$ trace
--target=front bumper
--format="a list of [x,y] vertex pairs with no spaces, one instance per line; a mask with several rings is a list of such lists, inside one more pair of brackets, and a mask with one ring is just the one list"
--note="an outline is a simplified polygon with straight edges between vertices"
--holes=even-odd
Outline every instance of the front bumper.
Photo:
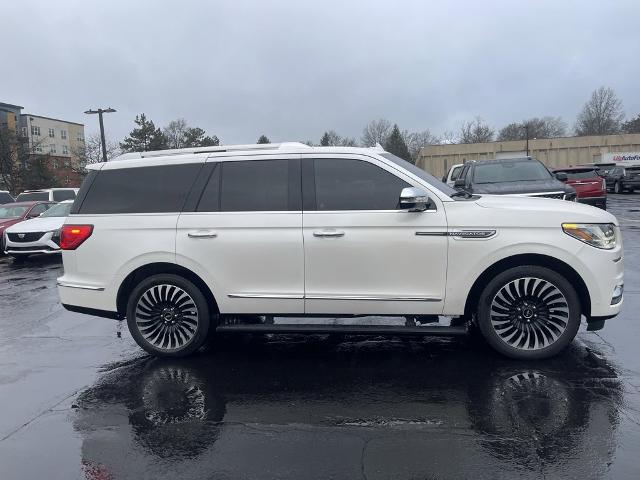
[[54,232],[46,232],[41,238],[36,241],[30,242],[18,242],[10,240],[6,234],[4,236],[4,253],[11,255],[49,254],[56,254],[61,252],[59,245],[53,240]]

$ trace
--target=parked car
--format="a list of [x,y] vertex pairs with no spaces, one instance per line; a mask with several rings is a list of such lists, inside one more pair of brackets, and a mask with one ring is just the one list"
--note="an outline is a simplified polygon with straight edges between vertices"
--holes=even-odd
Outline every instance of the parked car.
[[562,180],[566,180],[566,175],[553,175],[544,164],[533,158],[527,157],[526,158],[502,159],[488,160],[467,162],[464,167],[459,177],[454,183],[455,187],[473,194],[489,194],[512,195],[550,198],[576,201],[576,192],[574,188],[563,183]]
[[0,190],[0,205],[16,202],[13,196],[11,195],[9,191],[4,190]]
[[567,177],[566,183],[570,185],[577,191],[577,202],[586,203],[606,210],[607,193],[605,181],[597,168],[586,166],[575,166],[556,169],[553,170],[554,175],[563,174]]
[[75,188],[52,188],[50,189],[26,190],[18,195],[16,201],[51,201],[60,202],[66,200],[74,200],[79,189]]
[[640,165],[636,166],[626,166],[618,165],[606,171],[604,176],[607,190],[618,194],[626,192],[633,193],[635,189],[640,189]]
[[[491,346],[507,356],[524,359],[545,358],[557,354],[574,339],[583,314],[590,330],[599,329],[620,311],[623,298],[623,267],[620,231],[616,218],[608,212],[572,202],[512,196],[474,195],[453,189],[419,168],[379,148],[311,147],[301,144],[271,144],[267,146],[228,146],[125,154],[116,161],[92,165],[60,234],[65,274],[57,280],[61,302],[68,310],[112,318],[126,318],[132,336],[144,350],[159,356],[185,356],[199,349],[211,333],[274,332],[287,333],[342,333],[410,335],[463,335],[471,321]],[[365,324],[335,325],[334,317],[367,315],[418,316],[426,324],[397,327]],[[519,182],[523,171],[546,186],[551,175],[538,161],[512,161]],[[328,324],[276,321],[247,323],[235,320],[240,316],[332,317]],[[441,314],[460,318],[447,326],[426,323]]]
[[67,200],[53,206],[39,216],[19,223],[6,228],[5,233],[4,248],[5,254],[11,255],[15,258],[25,258],[33,254],[51,254],[60,253],[60,230],[66,218],[69,214],[73,201]]
[[463,169],[464,164],[456,164],[451,167],[443,178],[442,181],[452,187],[454,186],[455,182],[459,177]]
[[28,202],[20,202],[12,203],[0,206],[0,252],[4,252],[4,232],[10,226],[28,219],[37,217],[48,209],[54,203],[50,202],[39,202],[32,201]]

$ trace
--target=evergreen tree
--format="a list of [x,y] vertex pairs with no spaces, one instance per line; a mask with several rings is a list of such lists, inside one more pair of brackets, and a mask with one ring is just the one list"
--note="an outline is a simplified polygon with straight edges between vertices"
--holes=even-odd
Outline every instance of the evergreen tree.
[[44,156],[40,155],[32,155],[25,163],[22,172],[22,189],[35,189],[50,188],[59,186],[59,182],[55,177],[49,167],[50,159],[48,155]]
[[395,155],[401,158],[410,162],[412,161],[411,156],[409,150],[401,133],[399,129],[397,124],[395,124],[384,146],[386,151]]
[[147,120],[146,115],[143,113],[136,116],[135,121],[137,127],[133,129],[120,145],[121,151],[126,152],[148,151],[155,150],[162,150],[168,148],[168,140],[160,128],[156,128],[152,120]]
[[320,143],[321,146],[330,146],[331,144],[331,140],[330,136],[328,132],[325,132],[321,138]]
[[622,124],[622,131],[629,134],[636,133],[640,133],[640,114],[635,118],[627,121]]
[[264,136],[266,135],[261,135],[258,140],[257,143],[258,144],[270,144],[271,142],[268,137]]
[[194,127],[190,128],[187,128],[184,133],[183,140],[184,148],[193,147],[218,146],[220,143],[218,137],[214,135],[212,136],[206,136],[204,130],[198,127]]

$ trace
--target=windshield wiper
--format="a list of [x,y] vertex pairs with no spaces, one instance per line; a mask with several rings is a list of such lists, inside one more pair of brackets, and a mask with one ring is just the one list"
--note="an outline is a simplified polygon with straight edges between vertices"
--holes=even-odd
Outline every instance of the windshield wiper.
[[465,190],[460,190],[456,192],[450,195],[448,195],[452,198],[462,197],[465,198],[470,198],[474,196],[469,192]]

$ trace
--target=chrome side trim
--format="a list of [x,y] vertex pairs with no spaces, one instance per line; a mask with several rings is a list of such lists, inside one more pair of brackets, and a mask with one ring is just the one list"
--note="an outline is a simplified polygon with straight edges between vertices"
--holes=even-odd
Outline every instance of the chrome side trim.
[[314,294],[310,295],[306,295],[305,298],[311,300],[353,300],[357,301],[361,300],[370,301],[413,301],[436,302],[442,301],[442,298],[432,297],[422,297],[400,296],[389,296],[345,295],[325,295]]
[[62,287],[73,288],[89,290],[96,291],[104,291],[105,289],[104,287],[100,287],[88,285],[71,283],[67,282],[59,281],[57,281],[57,285]]
[[415,234],[417,236],[447,236],[449,232],[443,231],[416,231]]
[[231,293],[227,295],[230,298],[245,298],[268,299],[304,299],[304,295],[300,294],[272,294],[244,293]]

